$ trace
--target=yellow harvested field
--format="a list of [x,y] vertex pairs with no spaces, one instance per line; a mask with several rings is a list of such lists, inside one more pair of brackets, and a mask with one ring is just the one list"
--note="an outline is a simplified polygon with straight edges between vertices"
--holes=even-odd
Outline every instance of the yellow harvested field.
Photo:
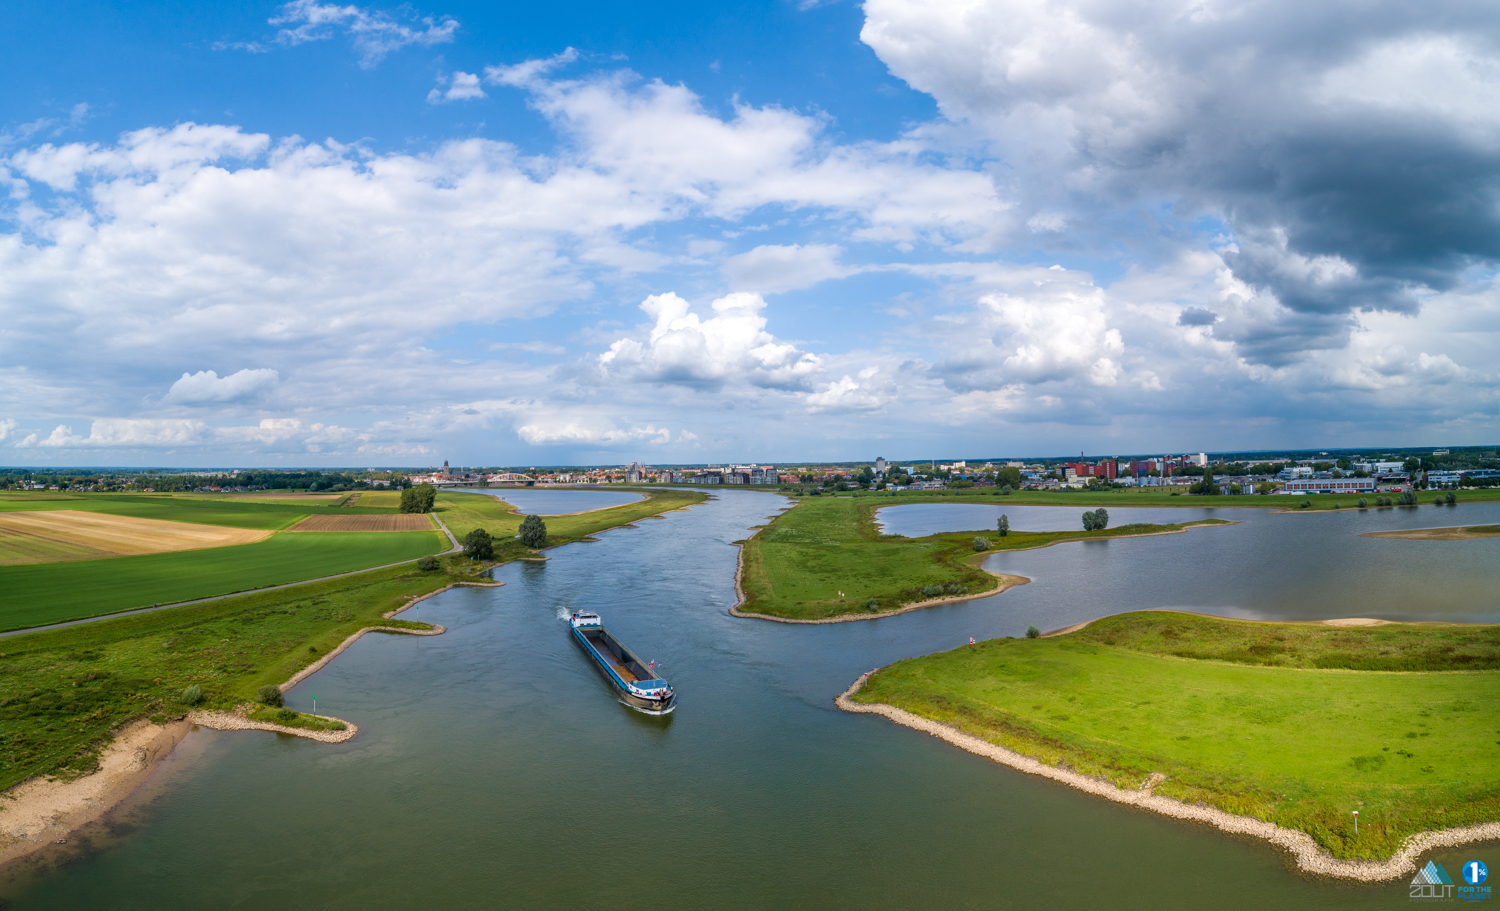
[[295,532],[387,532],[432,530],[434,526],[426,514],[394,514],[390,515],[317,515],[308,517],[288,530]]
[[0,512],[0,565],[56,562],[169,552],[247,544],[263,540],[271,535],[272,531],[234,528],[121,516],[70,510]]

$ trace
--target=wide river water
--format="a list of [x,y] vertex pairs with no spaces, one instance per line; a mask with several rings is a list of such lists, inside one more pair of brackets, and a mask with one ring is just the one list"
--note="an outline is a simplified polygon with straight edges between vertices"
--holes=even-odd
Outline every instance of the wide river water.
[[[338,747],[258,732],[197,732],[106,822],[0,877],[6,909],[412,908],[897,909],[1009,908],[1238,909],[1407,907],[1405,884],[1359,885],[1304,878],[1271,846],[1113,804],[1009,769],[879,718],[839,713],[831,699],[863,671],[908,656],[1136,607],[1176,606],[1240,616],[1500,619],[1495,573],[1500,541],[1426,542],[1354,538],[1372,527],[1500,522],[1500,504],[1356,514],[1276,515],[1257,510],[1217,510],[1243,524],[1156,537],[1062,546],[990,557],[990,566],[1037,580],[995,597],[867,622],[803,626],[730,618],[737,541],[786,503],[772,493],[721,492],[715,500],[553,551],[546,563],[502,566],[500,590],[455,589],[423,604],[421,618],[450,628],[437,638],[370,635],[289,694],[289,704],[357,721],[362,733]],[[653,719],[623,708],[568,635],[567,612],[591,607],[643,657],[659,659],[682,700],[674,716]],[[1451,873],[1475,856],[1496,867],[1500,852],[1493,843],[1433,853]]]
[[464,488],[465,492],[490,495],[509,503],[521,513],[547,516],[598,510],[640,501],[645,498],[641,493],[610,490],[582,490],[519,488]]

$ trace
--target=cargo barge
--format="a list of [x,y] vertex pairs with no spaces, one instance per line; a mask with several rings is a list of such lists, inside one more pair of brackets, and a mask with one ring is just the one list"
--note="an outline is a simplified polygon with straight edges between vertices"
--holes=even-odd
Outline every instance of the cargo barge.
[[626,704],[639,711],[650,714],[665,715],[675,709],[675,693],[671,686],[655,672],[651,666],[643,662],[604,628],[600,616],[592,611],[577,611],[569,617],[573,635],[610,680]]

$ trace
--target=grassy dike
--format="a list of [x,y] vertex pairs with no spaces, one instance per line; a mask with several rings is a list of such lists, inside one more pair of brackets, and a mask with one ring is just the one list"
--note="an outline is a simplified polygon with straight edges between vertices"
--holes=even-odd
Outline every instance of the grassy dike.
[[[946,533],[917,538],[881,534],[874,518],[875,510],[896,503],[928,501],[924,498],[866,496],[804,497],[742,545],[740,583],[743,599],[736,613],[799,621],[820,621],[881,616],[927,602],[979,596],[997,590],[1006,581],[980,569],[979,564],[993,551],[1031,549],[1068,541],[1178,532],[1192,525],[1229,524],[1222,520],[1160,525],[1128,525],[1097,532],[1078,531],[1030,533],[1017,530],[1000,539],[994,529]],[[977,554],[972,547],[975,536],[987,537],[993,549]]]
[[[1137,791],[1152,781],[1155,794],[1304,832],[1336,859],[1377,860],[1393,856],[1414,833],[1500,821],[1500,631],[1498,626],[1401,624],[1342,629],[1320,624],[1237,621],[1168,612],[1139,612],[1104,618],[1070,633],[1036,639],[1000,639],[891,665],[869,676],[854,702],[893,706],[1052,766],[1105,780],[1122,790]],[[1351,811],[1360,811],[1358,838],[1353,831]]]

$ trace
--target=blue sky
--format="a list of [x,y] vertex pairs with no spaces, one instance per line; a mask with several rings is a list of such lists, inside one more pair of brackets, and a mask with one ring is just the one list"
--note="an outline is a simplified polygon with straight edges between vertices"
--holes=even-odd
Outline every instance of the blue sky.
[[8,7],[0,61],[0,464],[221,465],[529,464],[946,457],[1080,451],[1096,453],[1494,442],[1500,413],[1495,374],[1500,153],[1498,15],[1487,4],[1328,4],[1314,11],[1286,2],[919,2],[607,5],[33,4]]

